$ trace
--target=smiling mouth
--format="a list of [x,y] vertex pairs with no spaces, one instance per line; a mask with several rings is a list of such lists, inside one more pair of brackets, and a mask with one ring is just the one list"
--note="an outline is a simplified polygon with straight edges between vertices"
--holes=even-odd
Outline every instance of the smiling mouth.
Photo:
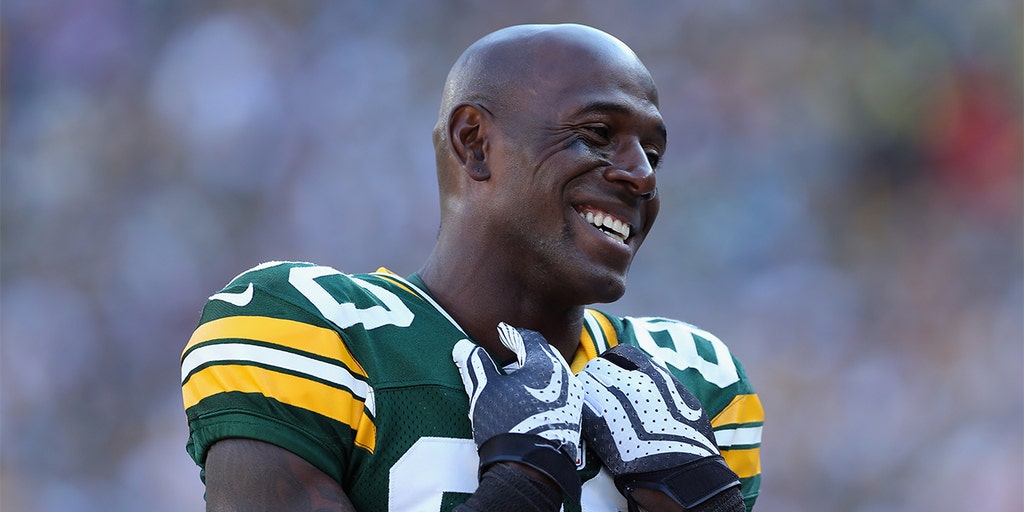
[[625,244],[630,236],[631,228],[628,223],[614,217],[609,213],[591,208],[576,211],[585,221],[604,233],[611,238],[621,243]]

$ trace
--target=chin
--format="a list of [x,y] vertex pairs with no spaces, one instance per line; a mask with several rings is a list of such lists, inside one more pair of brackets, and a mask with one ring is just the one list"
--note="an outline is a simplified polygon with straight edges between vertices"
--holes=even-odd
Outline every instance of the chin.
[[599,284],[592,290],[594,299],[593,297],[592,303],[611,303],[616,301],[622,297],[626,290],[626,282],[625,275],[608,275],[603,277],[600,281],[594,281]]

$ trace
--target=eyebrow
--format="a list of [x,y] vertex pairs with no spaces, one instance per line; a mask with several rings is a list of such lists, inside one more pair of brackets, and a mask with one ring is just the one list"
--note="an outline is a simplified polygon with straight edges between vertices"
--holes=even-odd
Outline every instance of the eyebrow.
[[[574,112],[575,117],[591,113],[612,113],[624,115],[631,115],[635,111],[623,104],[609,101],[598,100],[586,104],[582,106]],[[667,128],[663,122],[657,122],[656,129],[661,138],[667,140]]]

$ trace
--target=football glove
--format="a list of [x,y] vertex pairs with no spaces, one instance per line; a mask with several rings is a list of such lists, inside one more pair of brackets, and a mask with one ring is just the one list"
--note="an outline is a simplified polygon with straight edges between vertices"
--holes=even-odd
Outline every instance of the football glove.
[[654,362],[638,348],[620,344],[589,362],[578,376],[587,391],[582,433],[589,449],[596,453],[613,475],[616,485],[629,502],[632,511],[638,508],[630,493],[639,487],[662,491],[684,508],[689,510],[713,499],[730,504],[726,508],[712,507],[716,510],[745,510],[738,490],[739,480],[720,455],[708,417],[697,398],[664,368]]
[[484,349],[468,340],[460,340],[453,349],[452,355],[470,400],[469,415],[480,459],[480,476],[492,464],[505,461],[522,463],[534,468],[554,480],[569,497],[579,502],[581,486],[576,470],[580,455],[580,434],[584,391],[582,386],[560,354],[536,331],[520,329],[501,323],[498,327],[500,342],[516,354],[518,368],[506,374],[501,372]]

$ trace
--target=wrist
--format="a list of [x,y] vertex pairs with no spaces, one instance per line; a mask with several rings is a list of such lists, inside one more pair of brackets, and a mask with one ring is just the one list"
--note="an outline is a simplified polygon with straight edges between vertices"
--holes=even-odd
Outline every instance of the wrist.
[[640,488],[632,491],[630,497],[633,502],[639,507],[639,512],[683,512],[685,509],[664,493],[656,490]]
[[507,462],[498,463],[498,465],[506,465],[522,473],[529,478],[540,484],[557,491],[561,494],[561,489],[557,483],[550,477],[544,473],[532,467],[522,463],[509,461]]
[[581,482],[577,473],[575,462],[552,441],[536,435],[507,433],[497,435],[484,442],[479,449],[481,475],[492,465],[498,463],[516,463],[535,471],[552,482],[574,502],[579,503],[581,492]]
[[455,512],[557,512],[562,504],[562,491],[553,484],[545,484],[531,477],[515,466],[529,467],[510,463],[497,463],[490,466],[485,472],[476,491],[465,503],[454,509]]
[[719,455],[696,460],[677,467],[643,473],[638,473],[616,476],[615,484],[627,499],[631,499],[639,493],[648,496],[663,495],[680,507],[674,510],[693,510],[713,497],[728,489],[741,486],[737,476],[726,464]]

